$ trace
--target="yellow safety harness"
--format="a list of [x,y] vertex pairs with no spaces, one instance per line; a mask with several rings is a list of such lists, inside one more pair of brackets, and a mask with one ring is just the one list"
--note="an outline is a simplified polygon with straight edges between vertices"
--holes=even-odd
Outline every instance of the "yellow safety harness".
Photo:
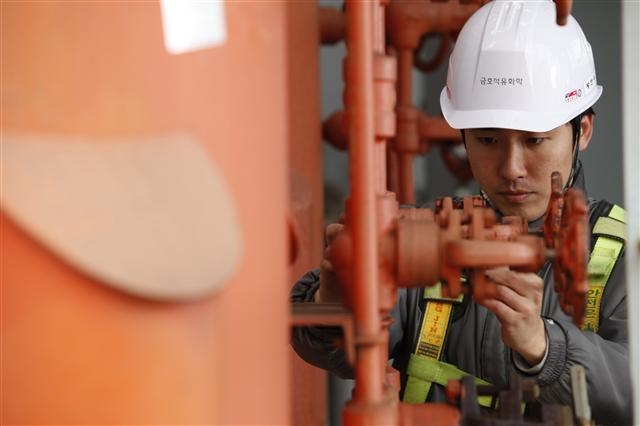
[[[441,361],[442,350],[444,346],[454,304],[461,303],[462,297],[455,299],[441,297],[441,284],[439,283],[432,287],[425,288],[424,297],[426,304],[419,337],[415,351],[411,354],[407,369],[407,380],[402,402],[413,403],[425,403],[433,382],[446,387],[448,380],[458,380],[469,374],[453,365]],[[621,207],[614,205],[608,215],[598,218],[592,232],[593,236],[597,238],[593,247],[588,265],[589,287],[586,300],[585,318],[583,330],[596,332],[598,328],[601,297],[614,266],[624,246],[625,234],[626,213]],[[481,406],[492,407],[492,397],[479,396],[478,401]],[[475,380],[477,384],[490,384],[476,376]]]
[[[469,374],[451,364],[446,363],[440,360],[446,337],[446,333],[450,322],[454,304],[462,302],[462,295],[455,299],[441,297],[441,282],[435,285],[424,289],[424,298],[426,302],[420,333],[415,351],[411,354],[407,370],[407,381],[403,397],[403,402],[412,403],[424,403],[434,382],[442,386],[447,386],[448,380],[459,380]],[[493,398],[482,396],[477,399],[482,406],[490,407]],[[476,377],[476,384],[490,384],[488,382]]]
[[597,332],[599,324],[601,298],[609,277],[624,246],[626,230],[626,211],[615,204],[608,215],[598,218],[591,234],[597,238],[593,247],[587,269],[589,282],[589,287],[587,292],[584,323],[582,329],[586,331]]

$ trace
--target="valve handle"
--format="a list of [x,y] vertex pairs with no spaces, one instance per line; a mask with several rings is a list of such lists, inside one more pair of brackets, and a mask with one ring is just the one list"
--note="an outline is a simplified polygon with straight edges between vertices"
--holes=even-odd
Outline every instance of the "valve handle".
[[551,195],[543,226],[543,235],[546,248],[550,249],[554,249],[555,240],[559,234],[560,230],[564,200],[563,195],[563,187],[561,172],[554,171],[551,176]]
[[555,236],[554,248],[556,253],[554,261],[554,271],[555,289],[558,294],[560,304],[563,311],[572,317],[574,324],[580,326],[583,321],[585,306],[585,298],[588,287],[587,265],[588,261],[588,210],[584,194],[580,190],[571,188],[564,195],[562,214],[558,232]]

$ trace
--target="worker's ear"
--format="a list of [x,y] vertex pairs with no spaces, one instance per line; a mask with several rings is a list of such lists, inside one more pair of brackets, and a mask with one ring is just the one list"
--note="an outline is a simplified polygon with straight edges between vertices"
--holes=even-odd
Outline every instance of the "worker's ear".
[[581,118],[580,129],[579,146],[579,150],[582,151],[586,149],[590,142],[593,134],[593,126],[594,114],[586,114]]

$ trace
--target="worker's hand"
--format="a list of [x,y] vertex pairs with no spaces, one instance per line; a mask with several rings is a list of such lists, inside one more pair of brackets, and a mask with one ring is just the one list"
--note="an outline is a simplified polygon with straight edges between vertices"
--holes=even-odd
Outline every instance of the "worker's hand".
[[532,366],[537,364],[543,359],[546,349],[547,341],[545,328],[541,315],[544,282],[539,276],[533,273],[523,273],[510,270],[506,268],[497,268],[486,271],[486,276],[491,280],[497,283],[497,289],[495,298],[485,300],[479,303],[495,314],[501,325],[503,343],[519,354]]
[[340,286],[332,265],[328,257],[328,248],[333,240],[337,237],[344,227],[344,224],[329,224],[325,230],[325,241],[326,241],[324,254],[320,269],[320,286],[314,297],[314,301],[317,303],[342,303],[342,295]]

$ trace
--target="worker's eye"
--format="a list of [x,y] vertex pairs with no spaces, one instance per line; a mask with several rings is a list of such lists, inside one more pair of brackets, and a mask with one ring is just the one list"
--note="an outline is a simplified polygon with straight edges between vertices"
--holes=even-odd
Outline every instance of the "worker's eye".
[[533,136],[535,137],[530,137],[526,139],[527,144],[532,145],[538,145],[548,139],[547,137],[539,136]]
[[493,137],[488,136],[486,137],[476,137],[477,142],[483,145],[491,145],[497,143],[497,139]]

